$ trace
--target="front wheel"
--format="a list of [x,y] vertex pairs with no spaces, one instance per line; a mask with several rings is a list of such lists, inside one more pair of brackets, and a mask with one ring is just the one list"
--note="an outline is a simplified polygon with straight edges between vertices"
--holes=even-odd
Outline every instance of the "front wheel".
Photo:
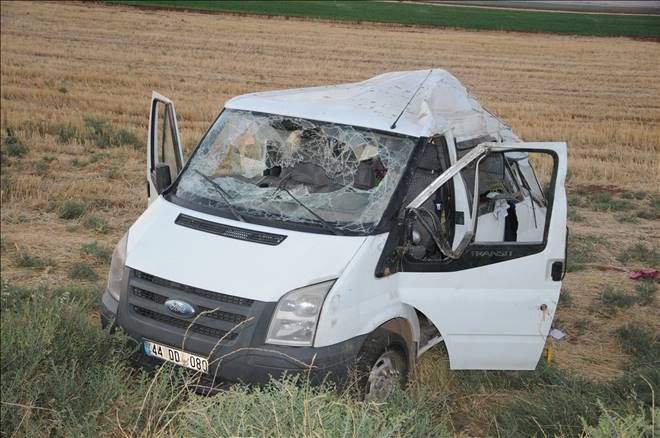
[[403,354],[397,350],[389,349],[383,352],[374,362],[371,367],[368,374],[365,391],[365,400],[369,401],[376,400],[381,401],[386,399],[394,392],[405,385],[407,378],[408,371],[407,362]]

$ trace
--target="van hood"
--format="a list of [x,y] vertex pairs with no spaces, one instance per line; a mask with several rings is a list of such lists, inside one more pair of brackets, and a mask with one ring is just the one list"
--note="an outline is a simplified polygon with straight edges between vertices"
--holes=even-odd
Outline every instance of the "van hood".
[[[280,229],[235,221],[180,207],[159,196],[130,228],[128,239],[126,265],[131,268],[175,282],[215,292],[262,301],[276,301],[287,292],[307,285],[338,278],[367,238],[363,236],[335,236]],[[176,224],[175,221],[180,214],[207,221],[239,228],[286,236],[279,244],[273,245],[226,237]]]

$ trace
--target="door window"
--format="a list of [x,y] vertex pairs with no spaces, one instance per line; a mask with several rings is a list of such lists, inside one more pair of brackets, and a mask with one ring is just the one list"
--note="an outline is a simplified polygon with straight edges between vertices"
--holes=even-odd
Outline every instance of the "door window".
[[180,158],[177,152],[179,148],[174,117],[171,104],[160,101],[155,101],[155,117],[153,121],[154,125],[152,129],[154,150],[154,167],[160,164],[164,164],[168,166],[170,175],[170,180],[173,182],[182,166]]
[[[554,161],[550,154],[539,152],[529,153],[499,153],[491,154],[477,162],[479,178],[466,185],[477,191],[477,196],[471,193],[472,199],[477,201],[475,243],[539,243],[543,241],[547,212],[546,191],[550,188]],[[465,168],[464,172],[474,177],[474,168]],[[543,179],[538,181],[534,170],[535,166]],[[467,175],[466,180],[471,178]]]
[[[557,162],[553,152],[539,150],[521,151],[492,151],[481,154],[458,171],[457,175],[465,184],[465,193],[452,190],[452,196],[444,195],[442,209],[448,211],[454,211],[454,199],[461,196],[467,197],[470,212],[466,212],[468,228],[463,244],[450,246],[454,234],[447,231],[447,220],[443,225],[442,218],[433,212],[433,200],[438,193],[446,193],[452,178],[438,188],[436,194],[431,196],[411,210],[411,225],[409,250],[406,254],[407,263],[411,270],[456,270],[488,264],[528,255],[542,251],[546,241],[546,226],[549,222]],[[450,226],[455,228],[455,221]]]

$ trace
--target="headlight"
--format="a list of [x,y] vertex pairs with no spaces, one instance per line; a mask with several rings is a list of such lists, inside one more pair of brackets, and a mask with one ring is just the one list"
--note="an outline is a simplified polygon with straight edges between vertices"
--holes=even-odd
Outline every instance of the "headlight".
[[108,278],[107,288],[112,297],[119,301],[122,284],[123,283],[122,278],[126,259],[128,231],[124,235],[117,244],[113,252]]
[[273,344],[301,346],[312,346],[318,320],[323,303],[327,294],[336,280],[332,280],[297,289],[288,293],[280,299],[272,318],[265,343]]

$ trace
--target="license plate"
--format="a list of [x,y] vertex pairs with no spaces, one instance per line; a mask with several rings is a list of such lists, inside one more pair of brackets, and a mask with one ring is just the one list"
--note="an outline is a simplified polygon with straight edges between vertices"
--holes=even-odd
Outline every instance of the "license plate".
[[201,372],[206,373],[208,372],[208,362],[207,358],[199,356],[145,339],[143,343],[144,352],[147,356],[159,358],[166,361]]

